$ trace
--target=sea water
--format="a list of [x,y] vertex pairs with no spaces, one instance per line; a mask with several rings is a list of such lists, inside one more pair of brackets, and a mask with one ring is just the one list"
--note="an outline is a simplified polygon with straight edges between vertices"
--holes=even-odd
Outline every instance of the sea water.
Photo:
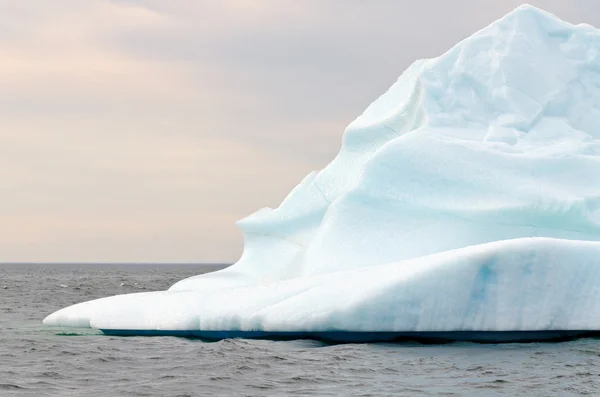
[[228,339],[216,342],[172,337],[110,337],[91,329],[62,329],[42,326],[40,319],[58,308],[85,300],[124,293],[161,290],[186,277],[219,268],[194,265],[80,265],[66,264],[30,265],[0,265],[0,396],[278,396],[284,395],[319,396],[485,396],[522,395],[563,396],[596,395],[600,387],[600,340],[589,338],[560,343],[488,344],[465,343],[435,344],[403,343],[332,344],[309,340],[281,341]]

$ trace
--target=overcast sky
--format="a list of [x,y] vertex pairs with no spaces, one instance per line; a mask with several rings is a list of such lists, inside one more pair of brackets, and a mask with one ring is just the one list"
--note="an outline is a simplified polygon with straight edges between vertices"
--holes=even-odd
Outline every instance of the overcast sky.
[[[262,207],[275,207],[306,173],[324,167],[337,153],[345,126],[392,83],[414,59],[439,55],[452,45],[521,4],[516,0],[373,0],[118,0],[0,0],[0,261],[232,262],[241,254],[242,236],[233,222]],[[586,22],[600,27],[600,2],[596,0],[542,0],[529,2],[572,22]]]

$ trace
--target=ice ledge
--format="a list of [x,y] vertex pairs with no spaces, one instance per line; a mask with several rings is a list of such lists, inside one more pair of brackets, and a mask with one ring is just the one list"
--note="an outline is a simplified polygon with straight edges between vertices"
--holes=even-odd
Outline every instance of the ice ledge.
[[564,240],[544,238],[522,238],[478,245],[404,261],[352,271],[346,271],[215,291],[165,291],[123,295],[87,302],[66,308],[51,315],[44,321],[47,325],[68,326],[88,325],[106,332],[130,332],[160,335],[173,333],[192,334],[228,332],[249,336],[254,332],[274,334],[290,333],[303,335],[336,332],[367,333],[389,333],[525,331],[600,331],[600,242]]

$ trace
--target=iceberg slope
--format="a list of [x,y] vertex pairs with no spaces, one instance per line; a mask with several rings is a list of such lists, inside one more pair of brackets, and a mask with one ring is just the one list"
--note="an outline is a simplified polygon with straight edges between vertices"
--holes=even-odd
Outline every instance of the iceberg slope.
[[169,291],[117,296],[78,304],[50,315],[43,321],[50,325],[94,327],[105,330],[324,332],[334,331],[377,332],[600,330],[600,279],[600,31],[588,25],[573,26],[531,6],[523,6],[456,45],[440,57],[416,62],[400,76],[397,82],[346,128],[340,152],[328,166],[307,176],[276,209],[264,209],[239,222],[246,243],[239,262],[219,272],[193,277],[174,284]]

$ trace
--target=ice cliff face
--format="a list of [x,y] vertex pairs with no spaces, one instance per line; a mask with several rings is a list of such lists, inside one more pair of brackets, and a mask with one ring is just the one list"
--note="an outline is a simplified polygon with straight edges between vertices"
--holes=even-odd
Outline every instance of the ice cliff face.
[[106,329],[372,330],[396,331],[459,330],[600,329],[600,131],[600,31],[588,25],[573,26],[548,13],[524,5],[460,43],[438,58],[418,61],[408,68],[388,91],[367,108],[345,131],[341,151],[325,169],[308,175],[276,209],[263,209],[238,223],[245,236],[245,251],[239,262],[225,270],[180,281],[166,292],[120,296],[73,306],[50,315],[44,322],[55,325],[83,325]]

